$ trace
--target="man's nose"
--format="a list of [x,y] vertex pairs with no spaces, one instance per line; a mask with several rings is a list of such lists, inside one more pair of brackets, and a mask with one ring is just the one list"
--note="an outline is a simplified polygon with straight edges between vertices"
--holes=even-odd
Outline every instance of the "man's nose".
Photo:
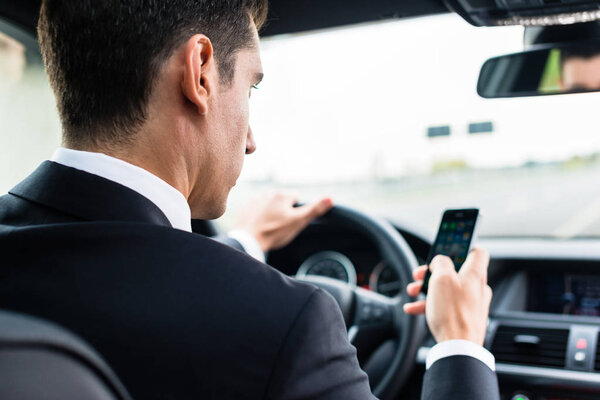
[[246,154],[248,155],[254,153],[256,150],[256,145],[253,134],[252,130],[249,126],[246,144]]

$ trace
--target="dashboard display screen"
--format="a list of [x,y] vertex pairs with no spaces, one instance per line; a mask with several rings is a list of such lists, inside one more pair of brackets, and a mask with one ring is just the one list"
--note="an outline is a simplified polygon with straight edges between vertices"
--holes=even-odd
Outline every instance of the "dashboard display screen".
[[553,273],[532,273],[529,275],[530,285],[528,307],[528,311],[537,312],[572,315],[600,316],[600,276],[588,275]]

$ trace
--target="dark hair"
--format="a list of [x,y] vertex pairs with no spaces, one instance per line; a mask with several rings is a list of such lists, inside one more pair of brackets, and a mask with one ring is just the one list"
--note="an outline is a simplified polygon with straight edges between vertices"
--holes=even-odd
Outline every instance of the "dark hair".
[[570,59],[576,58],[580,58],[588,60],[596,56],[600,55],[600,42],[586,45],[584,46],[582,45],[574,47],[568,47],[560,50],[561,60],[561,65],[565,65],[563,64]]
[[259,30],[266,20],[268,0],[43,0],[38,26],[38,37],[49,80],[56,97],[58,110],[63,124],[64,141],[69,145],[106,144],[129,144],[147,117],[147,105],[156,76],[164,62],[176,48],[197,33],[206,34],[212,42],[221,82],[227,84],[233,79],[236,52],[250,46],[253,34],[252,21]]

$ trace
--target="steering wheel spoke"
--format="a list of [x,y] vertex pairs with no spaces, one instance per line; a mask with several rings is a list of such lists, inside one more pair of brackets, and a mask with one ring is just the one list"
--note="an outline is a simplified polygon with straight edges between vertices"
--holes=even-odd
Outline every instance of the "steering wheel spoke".
[[397,308],[400,307],[399,299],[389,298],[380,294],[357,287],[354,291],[355,297],[355,311],[352,326],[356,327],[359,331],[370,330],[390,330],[394,328],[395,316]]

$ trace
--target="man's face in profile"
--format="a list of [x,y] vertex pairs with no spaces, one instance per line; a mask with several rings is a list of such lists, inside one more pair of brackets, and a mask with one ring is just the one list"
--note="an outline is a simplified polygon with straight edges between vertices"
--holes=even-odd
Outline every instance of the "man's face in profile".
[[[245,155],[253,153],[256,148],[252,131],[249,125],[249,101],[252,89],[262,80],[263,73],[259,49],[258,33],[254,27],[254,36],[251,47],[243,48],[236,54],[233,80],[229,83],[218,83],[211,97],[207,117],[210,144],[209,163],[211,170],[209,174],[198,174],[209,181],[201,182],[204,193],[210,194],[210,199],[198,199],[205,207],[207,203],[212,205],[210,218],[218,218],[225,212],[228,195],[235,184],[241,172]],[[193,211],[195,205],[190,204]]]
[[563,62],[561,88],[566,91],[581,90],[600,90],[600,54],[590,58],[576,57],[569,57]]

